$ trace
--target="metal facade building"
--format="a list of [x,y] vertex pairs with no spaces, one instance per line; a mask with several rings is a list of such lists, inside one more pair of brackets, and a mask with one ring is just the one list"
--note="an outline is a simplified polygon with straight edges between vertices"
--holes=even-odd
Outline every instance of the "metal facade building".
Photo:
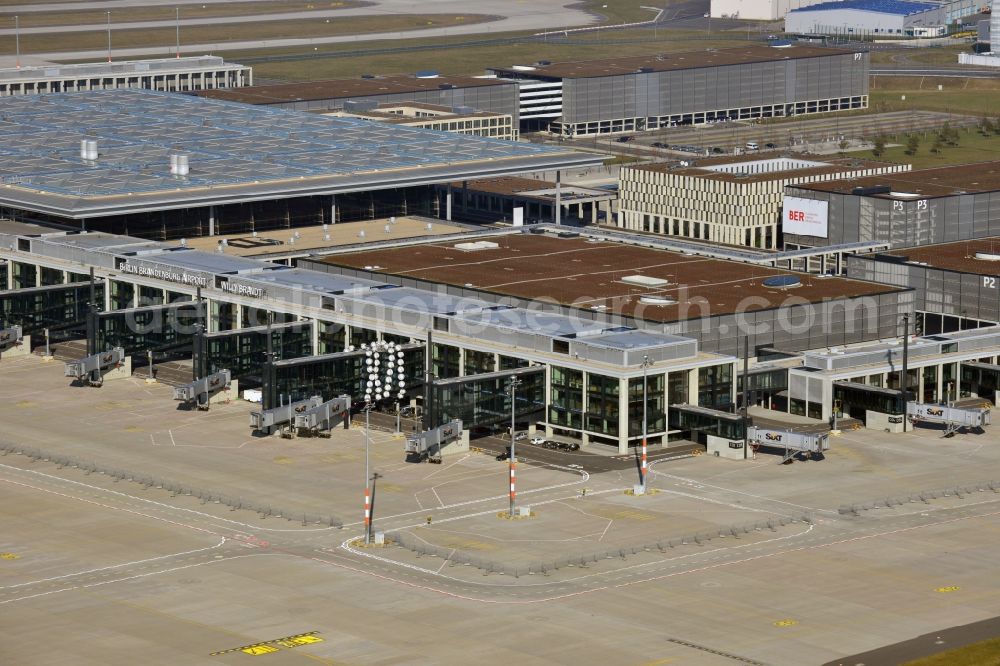
[[1000,161],[981,164],[936,168],[855,179],[786,186],[785,191],[786,206],[790,197],[813,200],[826,204],[828,220],[826,236],[810,236],[785,233],[785,248],[815,247],[857,242],[888,242],[894,248],[909,247],[974,239],[1000,235]]
[[1000,322],[1000,239],[993,238],[907,249],[877,254],[856,255],[847,258],[848,274],[855,278],[913,289],[919,327],[926,335],[991,324]]
[[756,45],[745,47],[581,62],[551,63],[490,69],[500,79],[520,82],[522,86],[547,86],[535,92],[546,101],[542,106],[521,92],[521,114],[559,134],[573,136],[650,130],[681,124],[699,124],[716,120],[780,117],[868,107],[868,53],[801,45],[775,47]]
[[144,89],[168,92],[187,92],[205,90],[238,88],[252,85],[252,69],[247,66],[226,62],[219,56],[207,56],[112,62],[68,64],[0,69],[0,96],[10,96],[79,91],[126,89]]

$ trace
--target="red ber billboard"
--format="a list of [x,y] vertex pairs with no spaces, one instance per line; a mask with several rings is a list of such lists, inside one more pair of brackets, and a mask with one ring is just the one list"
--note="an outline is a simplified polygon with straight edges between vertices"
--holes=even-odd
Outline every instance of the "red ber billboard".
[[783,233],[788,234],[794,234],[824,238],[828,238],[828,202],[789,196],[785,196],[783,204]]

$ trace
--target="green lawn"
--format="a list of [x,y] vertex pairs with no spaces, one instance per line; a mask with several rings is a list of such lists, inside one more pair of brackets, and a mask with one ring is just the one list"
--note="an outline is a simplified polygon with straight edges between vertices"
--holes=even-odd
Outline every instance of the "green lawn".
[[878,158],[868,150],[863,155],[886,161],[912,164],[915,169],[1000,160],[1000,135],[994,134],[983,136],[977,129],[960,129],[958,146],[943,145],[939,153],[932,153],[930,149],[935,142],[935,132],[916,133],[919,143],[916,153],[912,156],[905,153],[909,135],[904,134],[886,137],[888,144],[901,144],[890,147]]
[[902,666],[1000,666],[1000,638],[977,643],[961,648],[945,651],[929,657],[908,662]]
[[[683,51],[693,51],[743,45],[746,40],[730,37],[708,41],[702,33],[691,34],[659,31],[655,38],[652,31],[634,30],[593,33],[575,38],[570,42],[526,40],[505,44],[443,48],[451,44],[463,44],[473,40],[502,36],[487,34],[449,38],[421,39],[387,42],[367,42],[363,44],[332,47],[319,47],[314,53],[320,57],[282,62],[253,62],[255,76],[293,81],[356,77],[364,73],[392,74],[413,72],[419,69],[431,69],[446,74],[482,74],[487,67],[531,63],[545,59],[553,61],[582,60]],[[436,47],[425,50],[393,53],[322,57],[323,53],[335,54],[360,48],[366,51],[402,47]],[[279,55],[277,52],[229,52],[226,57],[238,63],[241,57]]]

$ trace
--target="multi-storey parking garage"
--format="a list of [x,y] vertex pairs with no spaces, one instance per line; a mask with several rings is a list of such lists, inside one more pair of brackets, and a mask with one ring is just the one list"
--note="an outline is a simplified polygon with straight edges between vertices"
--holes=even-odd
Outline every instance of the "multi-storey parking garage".
[[722,120],[746,120],[868,108],[868,53],[799,45],[778,47],[754,46],[577,62],[546,62],[489,68],[501,80],[516,81],[520,86],[520,116],[523,128],[547,129],[565,136],[578,136],[650,130],[684,124],[700,124]]

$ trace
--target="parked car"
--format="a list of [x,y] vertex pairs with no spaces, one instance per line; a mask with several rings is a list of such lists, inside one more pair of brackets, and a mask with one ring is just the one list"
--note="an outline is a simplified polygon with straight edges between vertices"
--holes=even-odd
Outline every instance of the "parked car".
[[530,444],[538,446],[544,445],[546,441],[544,437],[536,435],[530,439]]
[[769,142],[765,144],[765,148],[768,149],[776,149],[777,147],[776,143]]
[[521,432],[517,432],[514,437],[515,442],[516,441],[521,441],[527,439],[528,436],[526,432],[522,431]]

